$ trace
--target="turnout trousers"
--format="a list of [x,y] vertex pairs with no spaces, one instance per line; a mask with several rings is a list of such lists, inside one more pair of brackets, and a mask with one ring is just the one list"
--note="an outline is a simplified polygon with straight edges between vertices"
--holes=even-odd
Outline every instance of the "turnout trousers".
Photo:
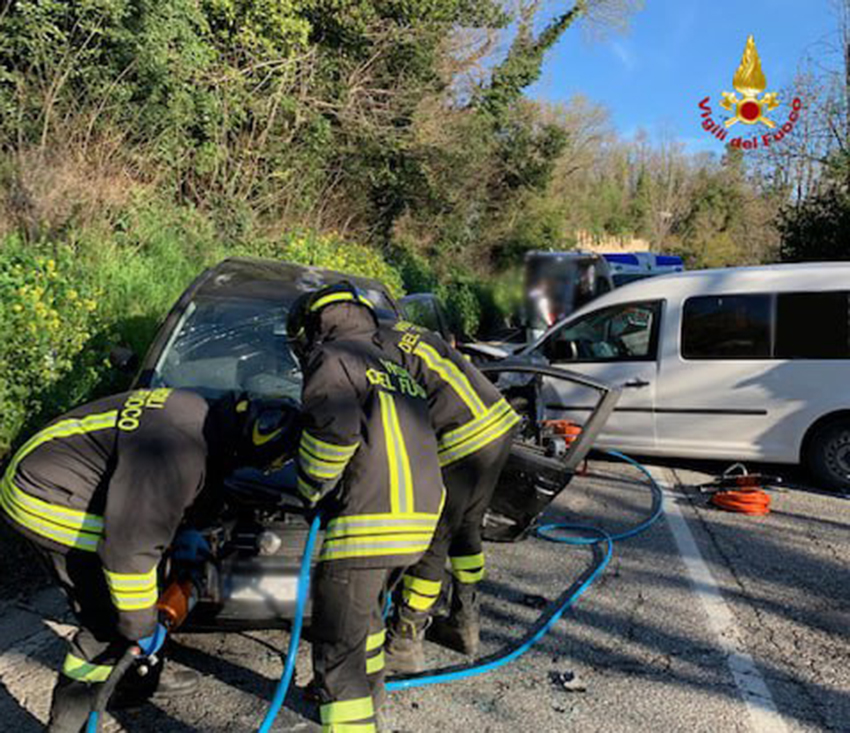
[[[48,733],[78,733],[85,725],[99,687],[109,677],[115,664],[131,644],[117,632],[117,614],[109,592],[101,561],[96,554],[77,550],[61,551],[46,546],[30,537],[31,541],[50,567],[53,576],[67,598],[71,610],[78,624],[78,629],[68,644],[68,648],[52,698],[49,723],[47,729]],[[149,696],[156,687],[163,666],[158,663],[147,677],[139,677],[132,669],[123,682],[135,688],[135,692],[143,697]]]
[[475,453],[445,467],[442,472],[446,493],[446,502],[431,545],[420,560],[406,571],[403,578],[402,603],[416,612],[429,612],[439,598],[447,560],[455,583],[467,588],[473,587],[483,579],[485,572],[485,561],[482,545],[481,529],[484,515],[491,500],[500,474],[509,455],[516,427]]
[[108,588],[100,559],[95,553],[74,550],[60,551],[28,537],[49,566],[53,576],[65,595],[78,625],[78,630],[70,640],[58,680],[53,692],[47,732],[52,733],[79,733],[85,726],[100,685],[106,681],[117,661],[127,649],[129,642],[118,634],[116,628],[117,616]]
[[314,581],[311,633],[314,677],[314,683],[319,699],[322,730],[328,733],[374,733],[376,729],[376,710],[384,696],[384,646],[385,636],[383,608],[387,592],[400,574],[400,570],[383,568],[353,568],[331,561],[323,561],[318,566]]

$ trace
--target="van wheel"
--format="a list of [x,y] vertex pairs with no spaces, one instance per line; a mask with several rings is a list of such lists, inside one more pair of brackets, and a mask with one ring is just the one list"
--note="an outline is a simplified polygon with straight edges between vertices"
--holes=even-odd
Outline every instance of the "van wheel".
[[838,490],[850,490],[850,421],[843,420],[828,424],[820,428],[812,435],[809,445],[807,460],[807,465],[811,473],[828,488]]

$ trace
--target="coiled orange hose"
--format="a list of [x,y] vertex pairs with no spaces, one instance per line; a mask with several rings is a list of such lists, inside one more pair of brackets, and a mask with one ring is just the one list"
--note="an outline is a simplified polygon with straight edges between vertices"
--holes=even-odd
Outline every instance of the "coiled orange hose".
[[770,497],[765,491],[758,489],[739,489],[737,490],[720,491],[713,494],[710,499],[710,503],[718,508],[728,511],[741,513],[749,515],[765,515],[769,513],[771,501]]

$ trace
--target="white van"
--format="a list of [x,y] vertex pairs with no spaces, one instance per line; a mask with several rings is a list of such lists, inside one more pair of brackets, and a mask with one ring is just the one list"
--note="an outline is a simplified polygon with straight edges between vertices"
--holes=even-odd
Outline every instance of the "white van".
[[[544,357],[551,363],[625,387],[620,401],[597,445],[648,455],[806,464],[819,479],[833,487],[850,488],[850,263],[808,263],[684,272],[642,280],[605,294],[551,328],[520,354],[526,358]],[[542,390],[547,416],[583,421],[595,397],[579,387],[555,380]]]

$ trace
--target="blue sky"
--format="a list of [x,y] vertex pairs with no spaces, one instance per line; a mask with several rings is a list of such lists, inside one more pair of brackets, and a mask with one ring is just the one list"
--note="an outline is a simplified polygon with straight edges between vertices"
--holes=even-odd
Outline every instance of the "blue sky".
[[[837,21],[829,0],[645,0],[645,9],[633,15],[628,32],[597,40],[573,29],[567,31],[546,59],[541,79],[528,92],[531,97],[562,102],[579,93],[607,107],[616,130],[624,137],[631,137],[641,127],[654,137],[665,128],[694,151],[709,150],[722,153],[722,146],[701,129],[697,103],[708,94],[717,117],[720,91],[732,91],[732,77],[740,61],[747,36],[753,33],[768,83],[768,91],[779,90],[791,82],[802,58],[808,54],[828,62],[825,42],[834,42]],[[784,120],[789,110],[784,103],[776,112]]]

